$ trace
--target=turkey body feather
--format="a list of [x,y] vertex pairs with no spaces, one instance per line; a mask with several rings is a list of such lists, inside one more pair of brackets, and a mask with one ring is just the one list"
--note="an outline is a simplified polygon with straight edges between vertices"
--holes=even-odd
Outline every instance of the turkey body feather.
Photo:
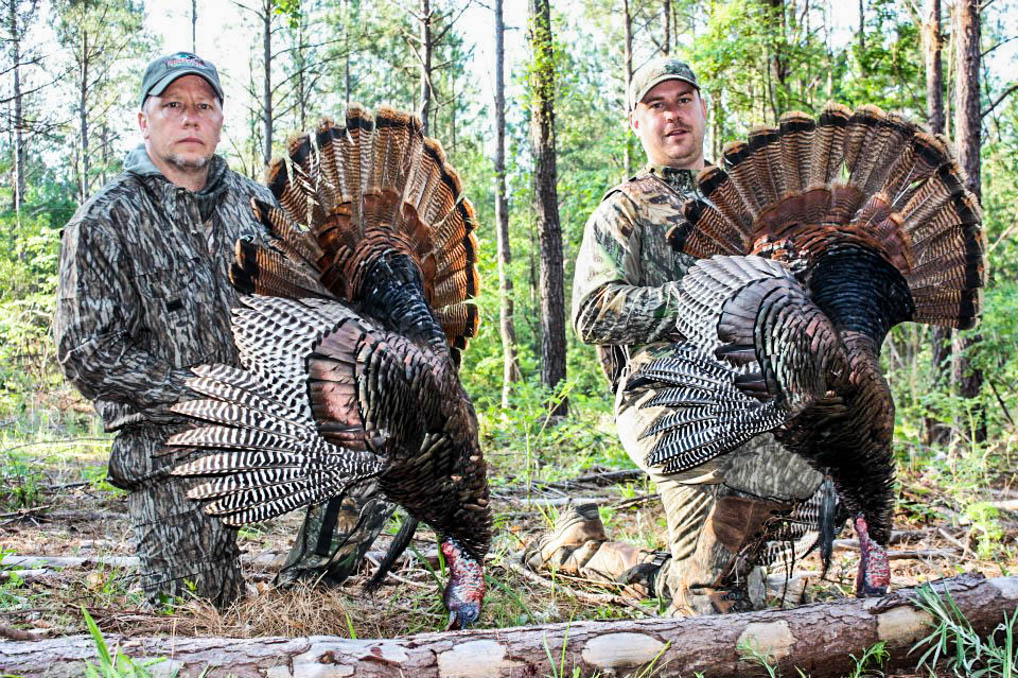
[[[199,366],[188,385],[203,398],[174,405],[175,411],[207,423],[171,437],[168,444],[211,450],[210,455],[176,468],[174,474],[210,477],[189,495],[207,502],[206,509],[233,526],[267,519],[299,507],[341,496],[353,485],[373,478],[386,498],[404,507],[411,519],[393,548],[405,549],[418,521],[430,524],[439,533],[451,573],[445,596],[453,627],[467,626],[477,618],[484,592],[482,563],[492,538],[485,463],[478,444],[476,416],[458,377],[458,356],[477,328],[477,312],[470,299],[477,291],[473,211],[438,143],[423,136],[418,119],[386,108],[374,113],[352,106],[342,127],[326,119],[315,132],[291,141],[288,156],[270,166],[268,182],[280,206],[256,203],[252,206],[276,239],[269,248],[238,241],[230,280],[246,294],[233,312],[232,329],[243,367]],[[398,553],[384,559],[388,567]]]
[[890,327],[907,320],[963,328],[972,326],[978,318],[985,279],[984,244],[978,208],[945,141],[897,115],[867,105],[853,111],[831,104],[817,120],[798,112],[783,115],[779,127],[754,130],[746,141],[729,144],[723,154],[723,166],[704,169],[696,180],[701,196],[685,203],[686,222],[667,234],[673,247],[701,259],[683,279],[677,328],[684,338],[669,357],[651,362],[633,377],[630,388],[654,384],[660,393],[650,403],[672,407],[650,424],[644,436],[658,436],[647,462],[670,472],[689,470],[733,449],[761,432],[772,431],[780,442],[829,475],[865,546],[856,588],[859,595],[881,595],[890,583],[885,548],[891,532],[894,404],[879,364],[879,349]]

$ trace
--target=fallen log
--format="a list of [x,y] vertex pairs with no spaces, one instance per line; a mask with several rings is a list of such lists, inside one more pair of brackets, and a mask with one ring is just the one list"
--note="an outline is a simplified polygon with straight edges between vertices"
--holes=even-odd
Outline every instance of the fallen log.
[[[917,655],[906,656],[913,644],[928,633],[929,616],[910,603],[915,589],[903,589],[880,599],[851,599],[796,608],[701,618],[565,623],[531,627],[418,634],[398,639],[374,640],[329,637],[236,639],[218,638],[107,638],[107,644],[135,659],[162,657],[166,660],[149,668],[153,675],[189,677],[285,678],[303,676],[371,678],[406,674],[426,678],[483,678],[557,675],[629,676],[653,663],[655,676],[690,676],[699,671],[706,677],[746,675],[754,669],[740,661],[740,646],[750,645],[768,656],[784,675],[797,675],[796,666],[814,678],[845,675],[855,666],[850,656],[883,640],[891,654],[889,669],[914,665]],[[0,670],[28,678],[81,676],[85,660],[95,662],[96,650],[89,636],[0,643]],[[1018,606],[1018,576],[990,579],[970,574],[932,583],[937,592],[947,592],[980,634],[988,633]]]

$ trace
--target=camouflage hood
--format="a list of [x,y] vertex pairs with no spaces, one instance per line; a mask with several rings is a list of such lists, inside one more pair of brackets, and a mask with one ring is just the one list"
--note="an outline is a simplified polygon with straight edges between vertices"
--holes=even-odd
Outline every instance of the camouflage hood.
[[[144,144],[140,144],[126,155],[124,161],[124,171],[139,177],[149,189],[155,191],[172,189],[173,185],[154,164],[148,154]],[[223,158],[214,154],[209,161],[209,173],[205,187],[196,194],[202,220],[208,218],[225,188],[224,178],[228,170],[227,164]]]

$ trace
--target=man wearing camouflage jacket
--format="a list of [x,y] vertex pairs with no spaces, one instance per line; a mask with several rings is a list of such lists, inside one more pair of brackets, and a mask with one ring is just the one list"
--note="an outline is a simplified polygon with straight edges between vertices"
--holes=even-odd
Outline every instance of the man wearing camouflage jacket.
[[666,475],[644,463],[658,436],[639,437],[660,409],[640,407],[658,393],[652,386],[627,390],[627,378],[649,361],[669,354],[679,337],[675,328],[681,279],[695,260],[671,249],[665,236],[670,227],[683,222],[682,205],[695,191],[695,175],[705,165],[702,151],[707,112],[693,71],[683,62],[665,58],[652,61],[635,74],[629,94],[631,125],[647,153],[649,164],[633,177],[610,190],[588,220],[576,266],[573,293],[573,327],[582,341],[596,345],[615,396],[615,417],[621,441],[629,456],[655,481],[664,506],[669,534],[669,553],[653,554],[624,543],[607,541],[595,507],[589,504],[563,514],[555,531],[534,543],[525,555],[531,568],[549,567],[599,580],[629,579],[670,604],[673,614],[706,614],[748,608],[746,578],[764,546],[764,533],[798,501],[808,498],[821,482],[821,476],[777,445],[769,435],[755,439],[739,450],[686,473]]
[[[168,410],[174,403],[197,396],[184,385],[194,366],[209,363],[239,364],[230,329],[230,309],[238,297],[227,276],[235,240],[265,241],[269,236],[251,210],[251,198],[275,202],[269,190],[228,169],[224,160],[214,154],[223,124],[223,93],[215,66],[193,54],[179,53],[154,59],[143,78],[138,119],[144,143],[126,157],[124,171],[82,206],[64,229],[54,330],[59,360],[67,377],[95,406],[107,430],[117,432],[109,462],[110,482],[129,491],[128,504],[140,566],[141,585],[151,602],[192,592],[223,607],[243,592],[236,532],[201,511],[200,505],[185,498],[190,481],[167,473],[190,452],[165,449],[167,437],[193,424]],[[328,528],[321,553],[329,554],[331,525],[341,519],[326,520],[323,506],[312,510],[288,563],[293,574],[339,567],[327,557],[308,550],[319,543],[323,519]],[[350,570],[347,562],[339,573],[339,580]]]

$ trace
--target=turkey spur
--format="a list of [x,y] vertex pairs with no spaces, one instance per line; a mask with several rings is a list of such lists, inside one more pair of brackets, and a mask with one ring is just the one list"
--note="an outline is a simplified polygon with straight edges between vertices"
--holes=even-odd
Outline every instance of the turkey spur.
[[174,469],[175,474],[211,477],[190,492],[190,498],[207,501],[205,510],[233,526],[263,520],[341,495],[358,482],[375,480],[386,499],[402,506],[410,517],[373,581],[377,583],[408,543],[419,520],[436,529],[451,575],[444,594],[452,628],[464,628],[477,620],[484,594],[483,561],[492,537],[485,462],[478,445],[476,413],[458,378],[459,353],[477,330],[478,314],[471,300],[477,292],[475,217],[438,142],[424,137],[418,118],[385,108],[374,113],[351,106],[343,127],[325,119],[317,131],[290,142],[288,156],[271,164],[267,180],[281,207],[256,202],[253,209],[276,238],[271,249],[238,240],[231,280],[245,295],[233,313],[232,330],[244,370],[214,364],[197,368],[188,386],[203,398],[178,404],[173,410],[207,423],[171,437],[169,445],[208,449],[213,453]]
[[985,248],[979,209],[943,137],[932,135],[900,116],[866,105],[854,111],[831,103],[817,120],[798,111],[781,116],[779,127],[754,129],[747,140],[728,144],[723,153],[723,168],[707,167],[697,178],[699,197],[685,202],[685,221],[667,234],[672,247],[701,259],[683,279],[677,328],[683,339],[668,356],[647,364],[630,382],[630,387],[651,386],[659,392],[646,404],[668,406],[642,435],[657,437],[646,461],[671,474],[705,464],[760,434],[771,430],[781,443],[831,477],[857,531],[862,549],[856,585],[857,596],[882,596],[891,582],[886,552],[892,524],[894,403],[878,362],[881,345],[891,327],[906,320],[967,329],[977,322],[985,278]]

